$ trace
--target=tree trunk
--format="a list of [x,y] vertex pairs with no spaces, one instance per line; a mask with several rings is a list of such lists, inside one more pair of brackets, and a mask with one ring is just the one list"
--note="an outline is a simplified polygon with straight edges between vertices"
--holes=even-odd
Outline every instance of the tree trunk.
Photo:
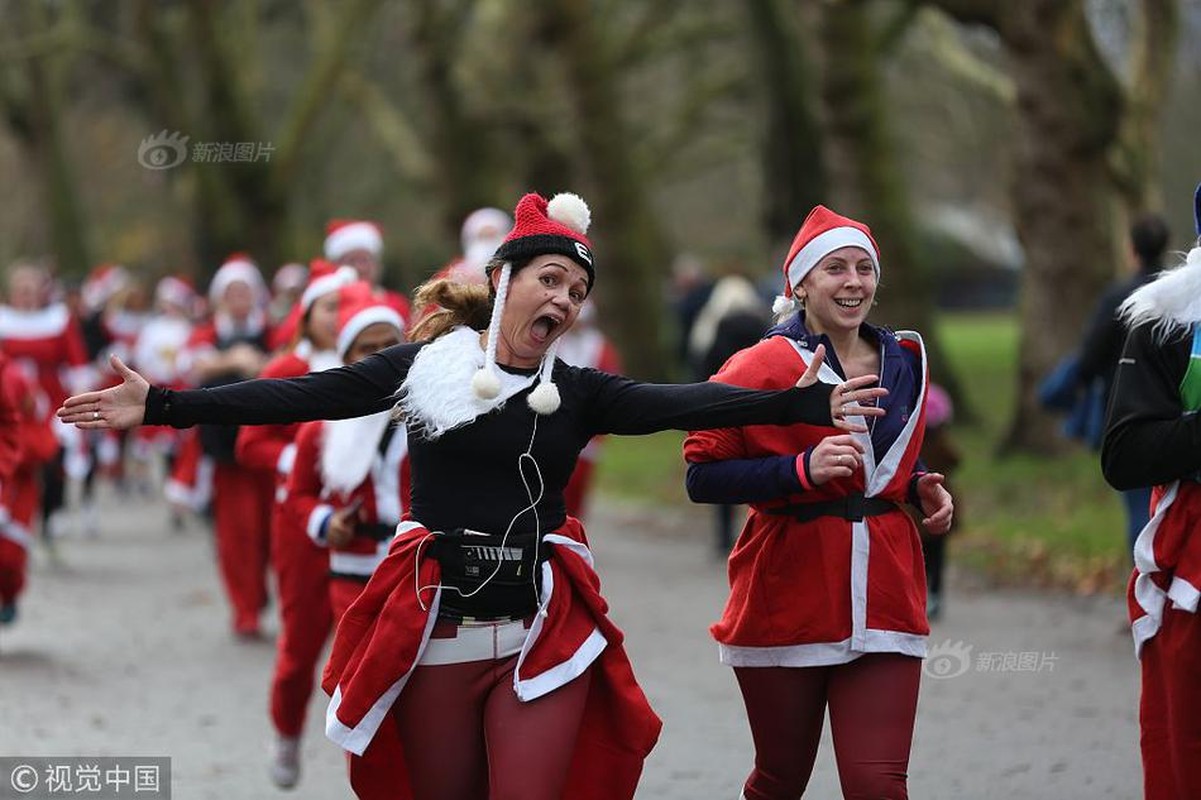
[[640,168],[635,162],[627,125],[622,116],[615,69],[590,0],[552,0],[540,5],[549,28],[555,33],[575,108],[583,158],[590,175],[598,243],[597,252],[598,289],[604,308],[612,310],[607,319],[629,374],[644,379],[664,379],[668,363],[661,335],[663,311],[662,284],[668,267],[669,249],[648,198]]
[[805,53],[806,45],[798,28],[798,16],[791,0],[748,0],[745,8],[751,23],[758,83],[763,87],[765,127],[762,153],[764,181],[763,214],[765,228],[773,245],[787,245],[807,212],[825,199],[826,188],[820,127],[814,111],[813,84]]
[[1162,153],[1159,132],[1161,116],[1175,66],[1181,12],[1176,0],[1142,0],[1130,48],[1130,80],[1126,92],[1127,108],[1122,120],[1114,162],[1115,181],[1122,198],[1124,215],[1128,220],[1146,212],[1163,210],[1163,200],[1159,182]]
[[473,118],[463,99],[463,92],[457,84],[453,70],[462,44],[460,40],[463,15],[468,11],[462,2],[447,3],[442,0],[423,0],[416,4],[416,22],[412,37],[413,55],[418,58],[421,80],[427,99],[428,145],[437,165],[437,178],[432,189],[440,195],[444,230],[457,242],[464,218],[475,209],[496,204],[501,193],[497,168],[483,121]]
[[[64,53],[48,48],[37,48],[16,69],[16,73],[25,72],[24,79],[8,85],[4,92],[5,112],[13,132],[29,154],[41,184],[42,201],[48,223],[48,247],[61,274],[81,276],[93,266],[89,252],[86,222],[64,133],[66,96]],[[21,34],[31,39],[47,36],[52,26],[47,7],[40,3],[25,4],[20,19]]]
[[1019,393],[1015,413],[1001,450],[1046,453],[1058,450],[1057,419],[1042,409],[1036,397],[1037,384],[1079,340],[1095,299],[1113,276],[1117,259],[1113,213],[1113,193],[1106,162],[1116,136],[1121,109],[1119,89],[1092,37],[1081,0],[1030,0],[1004,4],[1001,35],[1011,51],[1019,114],[1013,199],[1018,232],[1026,254],[1020,312]]
[[825,55],[822,76],[822,96],[826,122],[831,194],[841,213],[866,221],[881,249],[880,309],[872,317],[897,328],[922,332],[933,377],[955,397],[964,417],[971,414],[937,334],[930,276],[919,258],[914,236],[915,222],[889,129],[878,37],[874,36],[866,0],[841,0],[823,5],[819,35]]

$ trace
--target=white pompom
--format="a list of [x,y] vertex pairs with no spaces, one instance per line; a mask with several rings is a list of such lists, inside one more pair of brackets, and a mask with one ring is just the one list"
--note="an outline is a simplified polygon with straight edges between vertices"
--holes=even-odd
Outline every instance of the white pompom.
[[777,317],[782,316],[791,312],[795,309],[796,305],[794,298],[780,295],[775,298],[772,307],[772,313]]
[[547,213],[548,217],[559,222],[577,232],[585,235],[590,225],[591,217],[590,209],[583,199],[573,193],[558,193],[550,200],[547,207]]
[[471,382],[474,395],[483,400],[489,400],[498,396],[501,388],[499,377],[492,371],[485,367],[478,370],[474,375]]
[[541,415],[548,415],[557,411],[561,403],[560,395],[556,385],[552,382],[545,381],[540,383],[528,396],[527,403],[532,410]]
[[1201,267],[1201,246],[1190,249],[1186,257],[1186,265],[1195,268]]

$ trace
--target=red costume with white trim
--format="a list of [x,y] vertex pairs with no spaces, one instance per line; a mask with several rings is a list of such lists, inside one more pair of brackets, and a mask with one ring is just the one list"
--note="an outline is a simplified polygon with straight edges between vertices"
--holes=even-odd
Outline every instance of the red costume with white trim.
[[39,506],[38,471],[41,465],[53,458],[59,447],[48,420],[39,412],[34,385],[11,360],[0,352],[0,605],[11,605],[24,587],[28,546],[31,540],[31,528]]
[[[924,609],[924,574],[919,533],[902,508],[854,522],[833,515],[798,524],[792,517],[767,514],[766,507],[834,499],[856,492],[904,504],[924,432],[925,358],[918,335],[902,333],[901,345],[921,355],[923,372],[917,408],[884,458],[876,464],[869,434],[858,434],[865,442],[864,468],[849,478],[836,479],[779,502],[754,504],[728,563],[731,592],[722,619],[710,629],[721,645],[723,662],[736,666],[813,666],[844,663],[865,652],[895,652],[924,658],[929,630]],[[694,432],[685,440],[685,460],[699,462],[800,454],[837,430],[801,424],[786,427],[760,426]],[[787,336],[774,336],[734,355],[712,380],[749,388],[782,389],[794,385],[804,372],[812,354]],[[839,383],[841,379],[824,363],[818,376],[826,383]]]
[[[570,770],[564,800],[629,800],[633,795],[645,759],[656,742],[662,724],[636,683],[622,644],[623,635],[610,620],[580,522],[570,518],[560,530],[543,538],[552,555],[543,566],[541,610],[533,622],[515,672],[514,691],[522,701],[531,701],[557,689],[595,666]],[[435,558],[420,558],[420,551],[430,532],[416,523],[403,523],[388,555],[364,591],[340,621],[322,685],[333,696],[327,715],[326,734],[350,752],[361,752],[370,744],[419,660],[437,617],[441,590],[425,590],[419,603],[414,581],[424,586],[439,583],[440,566]]]
[[[296,438],[297,460],[289,482],[288,494],[289,528],[306,532],[314,540],[307,543],[314,550],[324,547],[323,524],[336,509],[360,502],[358,517],[361,530],[347,545],[328,549],[328,591],[325,602],[332,608],[334,622],[339,620],[363,590],[374,571],[387,554],[390,535],[409,506],[410,483],[406,436],[403,427],[395,428],[382,454],[379,447],[390,422],[390,411],[370,416],[333,421],[304,423]],[[395,726],[383,726],[363,754],[348,754],[348,768],[351,785],[359,798],[387,798],[400,796],[398,787],[406,781],[399,737]],[[390,532],[386,538],[365,533],[371,529]]]
[[[276,475],[271,517],[271,562],[276,574],[281,631],[276,643],[276,658],[270,692],[270,712],[274,726],[281,735],[295,737],[302,733],[319,659],[333,624],[328,592],[328,553],[309,539],[303,528],[296,526],[285,505],[287,481],[295,461],[296,450],[295,437],[300,424],[245,427],[239,431],[236,452],[239,463],[248,468],[270,472]],[[335,354],[324,352],[314,354],[308,340],[303,340],[296,350],[276,357],[265,366],[259,377],[280,378],[297,376],[338,364]]]

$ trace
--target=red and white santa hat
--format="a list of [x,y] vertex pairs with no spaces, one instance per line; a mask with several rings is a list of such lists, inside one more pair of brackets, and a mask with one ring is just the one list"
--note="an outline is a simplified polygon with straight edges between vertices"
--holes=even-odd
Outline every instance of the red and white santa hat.
[[369,326],[378,323],[385,323],[393,326],[403,334],[405,327],[400,314],[391,306],[376,296],[373,287],[365,281],[357,281],[344,285],[339,290],[339,303],[336,350],[340,358],[344,360],[355,339]]
[[796,235],[783,264],[784,290],[783,295],[777,297],[773,305],[773,312],[779,316],[796,309],[795,288],[812,269],[827,255],[841,248],[851,246],[865,250],[872,262],[878,279],[880,272],[879,249],[868,227],[861,223],[839,214],[822,205],[818,205],[806,217]]
[[358,275],[353,267],[341,266],[322,259],[314,259],[310,262],[309,273],[309,280],[298,302],[301,315],[306,314],[317,299],[329,293],[337,291],[346,286],[359,280]]
[[464,220],[461,230],[461,239],[462,251],[466,259],[478,261],[482,263],[489,259],[513,228],[513,220],[504,210],[491,207],[484,207],[471,212]]
[[229,256],[214,274],[210,283],[208,296],[210,303],[214,305],[218,304],[229,286],[237,282],[244,282],[252,288],[260,305],[265,300],[266,288],[259,268],[246,253],[236,253]]
[[309,279],[309,269],[301,263],[286,263],[278,268],[272,278],[271,285],[272,292],[276,295],[301,289],[305,286]]
[[[586,235],[591,219],[590,209],[580,196],[570,193],[556,194],[549,202],[538,193],[527,193],[516,205],[514,226],[495,253],[493,264],[503,263],[489,326],[484,366],[473,375],[472,388],[477,397],[490,400],[498,395],[501,387],[496,365],[496,349],[513,263],[527,261],[539,255],[555,253],[569,257],[586,270],[590,292],[595,278],[594,261],[591,243]],[[539,376],[539,384],[528,397],[528,404],[537,413],[544,415],[554,413],[560,405],[559,393],[551,378],[560,338],[555,339],[544,354]]]
[[365,220],[335,219],[327,223],[324,245],[324,254],[326,259],[336,262],[351,252],[358,250],[366,250],[378,257],[382,256],[383,248],[382,230],[377,223]]
[[130,274],[122,265],[106,263],[99,265],[92,270],[81,286],[81,299],[85,307],[91,311],[98,311],[116,294],[128,286],[130,282]]
[[171,304],[189,313],[195,313],[198,297],[191,280],[183,276],[168,275],[159,280],[155,289],[155,304]]

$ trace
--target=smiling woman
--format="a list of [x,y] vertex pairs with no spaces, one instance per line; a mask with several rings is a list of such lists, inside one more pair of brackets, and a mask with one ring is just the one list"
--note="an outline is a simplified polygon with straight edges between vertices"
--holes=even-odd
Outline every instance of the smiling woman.
[[922,660],[926,650],[925,580],[918,531],[900,503],[919,505],[930,533],[946,533],[954,507],[940,475],[926,472],[918,460],[924,429],[927,377],[921,337],[911,332],[896,333],[866,323],[880,274],[879,250],[867,226],[818,205],[804,220],[783,266],[784,293],[775,306],[780,322],[758,343],[734,355],[711,380],[751,388],[786,385],[830,352],[821,374],[829,382],[878,373],[887,392],[869,429],[852,434],[821,426],[747,427],[693,432],[685,442],[689,496],[701,502],[750,504],[752,508],[729,562],[731,593],[722,619],[711,628],[723,662],[734,667],[756,747],[755,766],[745,784],[744,797],[769,800],[800,797],[806,788],[828,706],[842,787],[847,797],[903,797]]
[[440,307],[411,330],[411,340],[344,367],[289,380],[257,380],[211,390],[175,392],[153,387],[116,361],[123,385],[70,398],[58,416],[84,428],[126,428],[143,422],[187,426],[203,421],[259,424],[362,416],[389,409],[406,425],[411,463],[411,508],[370,582],[340,623],[323,685],[332,696],[326,733],[347,750],[361,755],[383,723],[398,729],[405,757],[398,768],[396,797],[480,798],[485,797],[629,799],[661,725],[633,678],[618,631],[607,618],[582,526],[565,512],[564,491],[581,451],[596,434],[643,434],[661,430],[800,423],[867,431],[857,417],[882,415],[882,409],[859,406],[886,394],[869,374],[834,386],[817,382],[823,349],[799,379],[770,392],[717,384],[651,385],[591,369],[572,367],[554,357],[559,338],[573,325],[596,277],[586,206],[577,196],[527,194],[516,207],[516,224],[490,263],[485,287],[436,281],[419,290],[417,305]]

